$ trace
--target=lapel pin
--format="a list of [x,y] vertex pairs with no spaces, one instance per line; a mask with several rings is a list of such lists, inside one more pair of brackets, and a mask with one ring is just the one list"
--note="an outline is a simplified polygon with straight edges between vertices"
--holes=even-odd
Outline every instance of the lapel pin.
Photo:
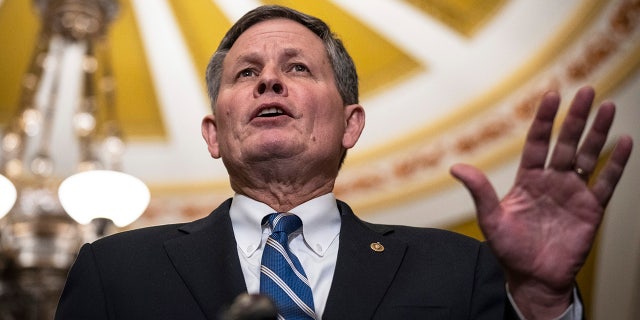
[[373,242],[375,243],[371,243],[370,246],[371,249],[376,252],[383,252],[384,250],[384,246],[379,242]]

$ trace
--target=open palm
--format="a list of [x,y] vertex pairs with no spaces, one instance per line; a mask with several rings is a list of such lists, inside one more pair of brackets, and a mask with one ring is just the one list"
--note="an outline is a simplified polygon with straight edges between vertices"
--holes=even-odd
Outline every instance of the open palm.
[[570,302],[575,277],[586,259],[603,216],[604,210],[621,176],[632,149],[632,139],[627,136],[620,137],[609,159],[596,176],[588,177],[593,173],[613,120],[615,109],[614,103],[606,102],[601,105],[582,143],[578,146],[584,131],[594,95],[593,88],[585,87],[579,90],[573,100],[552,153],[549,158],[551,134],[560,99],[557,93],[551,92],[544,96],[528,134],[514,185],[503,199],[499,200],[494,189],[483,173],[469,165],[457,165],[452,168],[452,174],[466,185],[475,201],[479,224],[490,246],[505,270],[510,290],[517,302],[521,293],[531,298],[532,293],[542,293],[541,301]]

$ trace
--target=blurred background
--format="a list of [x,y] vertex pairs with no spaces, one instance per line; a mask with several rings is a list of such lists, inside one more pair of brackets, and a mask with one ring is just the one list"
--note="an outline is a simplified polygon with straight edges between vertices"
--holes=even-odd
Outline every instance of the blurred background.
[[[54,306],[68,267],[80,244],[112,232],[158,224],[188,221],[204,216],[232,194],[222,162],[210,158],[200,132],[200,121],[210,110],[204,83],[204,67],[226,30],[244,13],[261,4],[283,4],[326,20],[351,52],[360,75],[361,103],[367,112],[367,127],[357,147],[350,151],[336,186],[337,197],[350,203],[360,217],[369,221],[451,229],[480,239],[471,198],[447,173],[453,163],[466,162],[484,169],[501,194],[506,193],[513,180],[525,134],[540,96],[551,89],[560,91],[564,98],[559,118],[563,118],[568,102],[578,88],[588,83],[596,88],[598,101],[615,100],[619,110],[611,135],[629,134],[640,143],[640,0],[453,0],[286,1],[214,0],[0,0],[0,132],[2,137],[0,211],[16,190],[17,203],[6,206],[8,213],[0,222],[0,267],[3,273],[0,294],[0,319],[46,319]],[[609,207],[599,237],[579,280],[588,315],[594,319],[634,319],[640,312],[640,214],[639,205],[640,158],[636,149]],[[108,178],[76,174],[95,171],[125,174]],[[69,181],[68,199],[56,195],[62,180]],[[93,191],[86,194],[80,195],[76,189]]]

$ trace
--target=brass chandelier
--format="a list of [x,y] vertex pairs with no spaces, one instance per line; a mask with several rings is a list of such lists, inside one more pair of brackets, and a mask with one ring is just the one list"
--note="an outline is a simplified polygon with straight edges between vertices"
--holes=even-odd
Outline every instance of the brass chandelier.
[[[28,68],[23,77],[20,99],[14,115],[3,129],[0,142],[0,319],[52,319],[67,273],[81,245],[107,233],[113,225],[122,227],[136,220],[146,208],[150,197],[148,188],[138,179],[120,172],[125,145],[115,110],[115,80],[111,70],[107,37],[108,25],[115,19],[119,7],[116,0],[33,0],[40,15],[42,24]],[[74,141],[68,150],[60,150],[59,140]],[[56,159],[60,154],[71,155],[76,160]]]

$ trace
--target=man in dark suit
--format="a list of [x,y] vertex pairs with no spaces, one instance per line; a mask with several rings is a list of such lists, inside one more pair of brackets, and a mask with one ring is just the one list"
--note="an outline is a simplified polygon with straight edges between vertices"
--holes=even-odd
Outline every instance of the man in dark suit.
[[633,145],[629,136],[620,137],[612,155],[590,188],[585,181],[593,171],[614,115],[614,104],[603,103],[582,145],[578,147],[595,93],[587,86],[577,93],[548,162],[551,130],[560,99],[556,93],[545,94],[530,130],[513,188],[501,201],[482,172],[467,165],[455,165],[450,172],[468,188],[476,204],[480,225],[488,241],[484,243],[443,230],[371,224],[358,219],[348,205],[335,199],[331,191],[347,150],[355,145],[364,126],[364,110],[358,103],[358,85],[354,64],[341,43],[321,20],[283,7],[267,6],[248,12],[228,32],[212,58],[206,73],[213,114],[204,117],[202,131],[212,157],[224,160],[235,195],[204,218],[190,223],[154,227],[117,234],[84,246],[72,268],[58,308],[56,319],[217,319],[239,294],[263,292],[261,258],[272,229],[269,216],[274,212],[298,215],[303,226],[288,235],[288,250],[299,259],[313,297],[307,318],[340,319],[492,319],[524,317],[528,319],[581,318],[582,309],[573,281],[587,255],[606,206],[621,175]]

